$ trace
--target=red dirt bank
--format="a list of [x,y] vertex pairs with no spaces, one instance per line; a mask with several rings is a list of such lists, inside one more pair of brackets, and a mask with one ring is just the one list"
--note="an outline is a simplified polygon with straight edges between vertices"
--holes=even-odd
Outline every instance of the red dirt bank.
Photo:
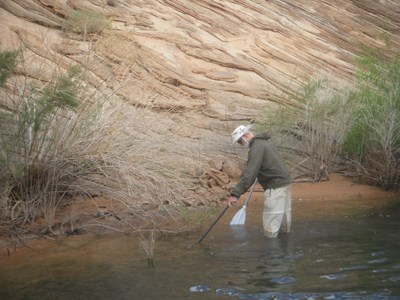
[[[366,185],[356,184],[346,177],[336,174],[330,174],[330,180],[313,183],[293,183],[292,194],[293,203],[298,203],[303,200],[308,201],[318,201],[340,200],[369,199],[374,203],[376,200],[378,206],[381,200],[400,199],[400,192],[386,191],[376,187]],[[0,228],[0,255],[7,254],[6,250],[13,252],[12,242],[5,228]],[[262,194],[260,186],[254,196],[254,200],[261,200],[252,202],[257,205],[262,205]],[[96,210],[95,210],[93,205],[94,210],[90,209],[90,215],[95,215]],[[225,203],[221,203],[221,206],[225,206]],[[245,199],[246,193],[241,200]],[[32,241],[32,237],[27,239]]]
[[376,199],[400,196],[400,192],[386,191],[376,187],[358,184],[343,176],[336,174],[330,174],[330,180],[316,183],[293,183],[292,196],[293,200],[305,199],[314,200],[323,200],[346,199],[355,199],[359,198],[368,199]]

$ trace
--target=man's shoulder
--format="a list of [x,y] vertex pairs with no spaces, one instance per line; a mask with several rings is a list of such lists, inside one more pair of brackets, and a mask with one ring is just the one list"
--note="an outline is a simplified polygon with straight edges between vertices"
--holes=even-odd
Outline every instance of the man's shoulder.
[[256,134],[254,138],[256,140],[270,140],[271,136],[267,133],[259,133],[261,134]]
[[271,147],[272,149],[272,144],[270,140],[264,139],[253,139],[250,145],[250,152],[268,151]]
[[269,139],[271,138],[267,138],[255,137],[253,140],[253,144],[258,145],[263,145],[263,146],[272,144],[271,140]]

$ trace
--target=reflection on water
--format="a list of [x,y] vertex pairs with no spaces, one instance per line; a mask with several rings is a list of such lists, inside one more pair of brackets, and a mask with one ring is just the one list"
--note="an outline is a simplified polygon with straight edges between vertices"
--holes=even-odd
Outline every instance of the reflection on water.
[[0,299],[301,299],[400,299],[400,207],[374,207],[358,201],[329,201],[329,203],[301,202],[294,203],[293,233],[273,239],[265,239],[262,232],[260,211],[248,208],[245,228],[230,228],[228,224],[235,211],[228,213],[215,227],[200,245],[183,237],[164,238],[156,243],[155,256],[155,268],[148,269],[146,257],[140,249],[138,240],[131,236],[95,237],[79,236],[66,239],[61,243],[35,252],[30,250],[18,251],[9,257],[4,254],[0,257]]

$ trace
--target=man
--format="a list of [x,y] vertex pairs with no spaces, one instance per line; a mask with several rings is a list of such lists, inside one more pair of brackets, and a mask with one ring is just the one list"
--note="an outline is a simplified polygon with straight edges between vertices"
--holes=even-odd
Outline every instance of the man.
[[257,178],[264,191],[264,201],[263,220],[264,236],[271,238],[276,238],[280,230],[287,233],[290,231],[291,219],[291,184],[292,180],[288,168],[276,149],[267,133],[256,135],[250,132],[251,124],[247,126],[241,125],[234,130],[232,134],[233,144],[238,143],[249,148],[246,168],[241,177],[240,180],[233,190],[228,200],[230,206],[236,205],[241,195],[245,193]]

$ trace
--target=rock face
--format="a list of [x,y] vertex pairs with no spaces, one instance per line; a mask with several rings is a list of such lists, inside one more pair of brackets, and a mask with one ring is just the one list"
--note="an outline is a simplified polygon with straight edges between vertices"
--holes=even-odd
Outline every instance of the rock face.
[[[354,71],[354,58],[359,52],[361,42],[371,46],[383,46],[382,34],[388,36],[396,49],[400,41],[400,3],[396,0],[341,0],[331,1],[309,0],[274,0],[268,1],[248,0],[76,0],[0,0],[0,50],[13,49],[25,44],[24,52],[25,66],[18,71],[29,77],[45,81],[51,80],[53,67],[66,68],[73,63],[85,64],[92,73],[90,84],[106,91],[115,91],[115,95],[128,103],[147,108],[155,114],[165,112],[159,116],[171,119],[171,126],[168,131],[179,142],[207,145],[206,156],[212,157],[221,152],[233,154],[229,133],[238,125],[258,116],[261,110],[276,103],[297,104],[289,101],[284,92],[296,89],[310,78],[327,74],[345,86],[353,81]],[[98,35],[94,34],[85,37],[63,30],[65,19],[69,12],[76,9],[89,9],[105,14],[112,26]]]

